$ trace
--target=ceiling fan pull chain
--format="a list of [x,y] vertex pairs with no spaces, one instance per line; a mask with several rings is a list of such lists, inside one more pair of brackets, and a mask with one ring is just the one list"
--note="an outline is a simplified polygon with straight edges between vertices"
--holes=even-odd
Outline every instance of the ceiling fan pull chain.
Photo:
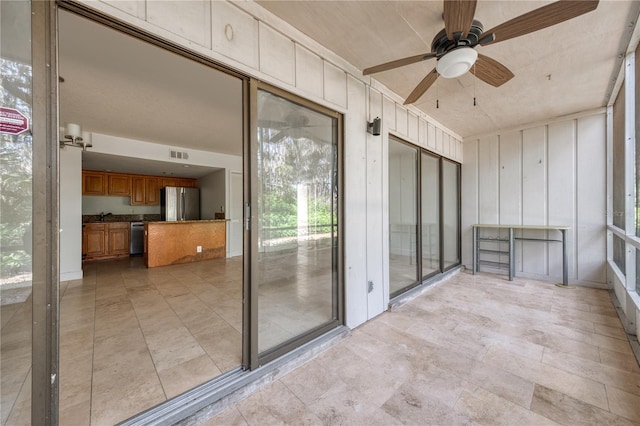
[[[476,99],[476,93],[477,79],[474,79],[474,90],[473,105],[474,107],[477,106]],[[473,67],[473,73],[475,77],[476,75],[476,65],[474,62]]]
[[436,108],[439,109],[439,83],[436,79]]

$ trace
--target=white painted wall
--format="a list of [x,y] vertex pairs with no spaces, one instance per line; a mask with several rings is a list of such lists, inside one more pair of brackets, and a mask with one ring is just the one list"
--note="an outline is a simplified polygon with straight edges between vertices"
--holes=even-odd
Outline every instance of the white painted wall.
[[82,194],[81,150],[77,148],[67,147],[60,150],[60,234],[60,281],[82,279],[82,202],[81,192]]
[[[560,119],[523,128],[464,140],[465,160],[462,176],[462,198],[463,202],[462,231],[463,263],[471,268],[471,225],[475,223],[541,225],[567,225],[573,227],[568,233],[569,279],[578,284],[604,287],[606,282],[606,115],[604,111],[597,111],[570,118]],[[561,245],[557,243],[517,242],[516,275],[552,280],[562,280]],[[527,234],[534,237],[546,237],[544,232]]]
[[198,179],[198,185],[200,189],[200,201],[201,219],[214,219],[217,212],[226,212],[228,209],[226,199],[227,184],[226,179],[226,169],[220,169]]
[[101,212],[121,215],[140,214],[160,214],[160,206],[143,206],[131,205],[131,197],[102,196],[82,196],[81,200],[82,204],[82,215],[93,215],[100,214]]
[[[345,248],[344,264],[346,313],[346,324],[352,328],[385,311],[388,301],[388,185],[387,166],[388,132],[393,132],[396,136],[461,162],[462,158],[461,138],[415,108],[402,106],[404,100],[370,77],[363,77],[359,70],[299,31],[252,2],[232,2],[204,0],[185,2],[162,2],[141,0],[133,2],[82,0],[90,7],[160,37],[165,38],[241,72],[335,110],[344,114],[344,210]],[[382,137],[366,134],[366,122],[378,116],[383,120]],[[94,151],[112,153],[116,146],[125,146],[113,138],[109,143],[108,150],[102,151],[100,137],[94,137]],[[367,292],[367,281],[374,283],[372,293]],[[235,167],[224,165],[232,170],[242,170],[241,162]]]

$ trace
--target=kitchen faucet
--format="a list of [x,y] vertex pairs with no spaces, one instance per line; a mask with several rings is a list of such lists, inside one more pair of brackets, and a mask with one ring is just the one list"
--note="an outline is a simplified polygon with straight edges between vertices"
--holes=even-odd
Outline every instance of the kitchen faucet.
[[106,213],[102,212],[100,214],[100,221],[104,221],[105,216],[108,216],[113,214],[111,213],[110,212],[105,214]]

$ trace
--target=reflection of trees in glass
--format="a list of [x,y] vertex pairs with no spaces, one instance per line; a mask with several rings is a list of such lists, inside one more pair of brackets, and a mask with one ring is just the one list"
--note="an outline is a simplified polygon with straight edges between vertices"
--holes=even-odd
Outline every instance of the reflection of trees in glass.
[[272,230],[269,235],[265,235],[266,239],[299,235],[299,217],[299,186],[303,186],[307,196],[307,214],[308,234],[331,233],[331,226],[335,221],[335,204],[332,200],[336,192],[335,175],[335,145],[325,141],[312,140],[310,137],[289,135],[280,136],[278,132],[268,128],[261,128],[259,134],[261,138],[259,158],[261,165],[258,169],[262,173],[258,177],[262,184],[261,211],[262,228]]
[[[17,135],[0,134],[0,278],[6,278],[31,271],[31,256],[32,178],[32,138],[29,132]],[[17,109],[27,116],[31,118],[31,65],[1,58],[0,65],[2,79],[0,83],[0,105]]]

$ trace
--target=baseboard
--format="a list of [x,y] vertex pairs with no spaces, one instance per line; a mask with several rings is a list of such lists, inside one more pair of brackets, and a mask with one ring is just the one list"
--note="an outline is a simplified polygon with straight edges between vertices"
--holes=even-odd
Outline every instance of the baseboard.
[[80,271],[62,272],[60,274],[60,282],[67,281],[83,279],[83,272],[81,269]]

